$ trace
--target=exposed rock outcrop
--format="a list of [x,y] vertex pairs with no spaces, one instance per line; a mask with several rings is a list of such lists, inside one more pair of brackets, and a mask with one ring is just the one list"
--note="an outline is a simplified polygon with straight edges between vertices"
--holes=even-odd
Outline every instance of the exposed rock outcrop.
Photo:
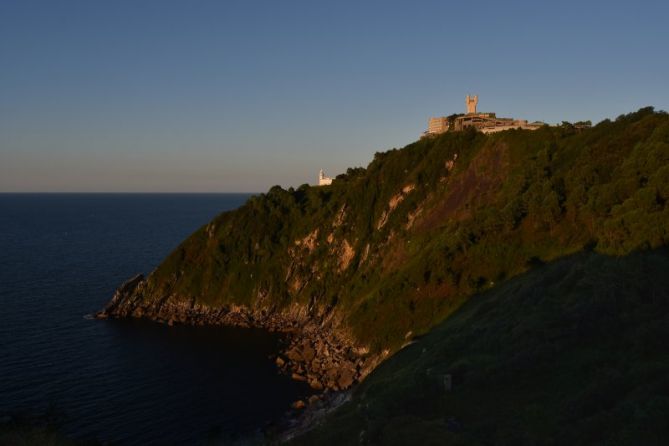
[[370,356],[367,349],[357,345],[341,330],[337,329],[336,318],[332,309],[312,308],[311,310],[296,304],[281,310],[271,307],[259,306],[253,310],[245,306],[231,305],[216,308],[189,301],[180,300],[177,296],[169,296],[161,300],[145,301],[142,295],[148,284],[143,275],[136,275],[120,286],[107,306],[94,316],[99,319],[132,317],[148,319],[168,324],[213,325],[223,325],[243,327],[255,327],[281,333],[285,336],[284,346],[275,360],[277,367],[295,380],[306,382],[315,390],[345,390],[368,374],[378,361]]

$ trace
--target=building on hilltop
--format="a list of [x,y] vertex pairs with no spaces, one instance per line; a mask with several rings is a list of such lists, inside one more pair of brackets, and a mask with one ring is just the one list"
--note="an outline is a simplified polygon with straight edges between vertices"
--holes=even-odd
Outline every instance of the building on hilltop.
[[466,103],[467,113],[463,116],[455,117],[453,130],[457,131],[461,131],[471,127],[483,133],[493,133],[506,130],[516,129],[536,130],[545,124],[541,123],[530,123],[526,120],[519,120],[512,118],[498,118],[495,113],[477,113],[478,95],[472,96],[466,95]]
[[523,120],[511,118],[497,118],[496,113],[490,112],[481,113],[477,111],[478,101],[478,95],[467,95],[465,100],[466,106],[466,114],[457,116],[451,115],[451,121],[446,117],[429,118],[428,123],[428,129],[423,133],[422,137],[426,137],[440,134],[450,131],[462,131],[471,127],[483,133],[493,133],[506,130],[517,129],[535,130],[546,124],[539,122],[528,123],[528,120]]
[[332,184],[333,179],[329,177],[325,176],[323,169],[320,169],[318,179],[318,186],[321,186],[328,185]]
[[449,129],[449,121],[447,117],[431,117],[428,121],[428,129],[423,133],[423,137],[441,134],[447,132]]

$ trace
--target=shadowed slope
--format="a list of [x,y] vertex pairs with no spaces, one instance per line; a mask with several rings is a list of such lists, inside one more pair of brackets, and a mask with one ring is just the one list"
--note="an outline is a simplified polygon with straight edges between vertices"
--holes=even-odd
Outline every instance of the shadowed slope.
[[[432,444],[437,445],[478,444],[513,445],[536,444],[599,444],[660,445],[669,442],[669,353],[665,344],[669,336],[669,254],[664,247],[661,251],[637,253],[620,258],[584,253],[565,258],[527,273],[470,300],[438,327],[382,364],[354,391],[353,399],[326,420],[323,425],[294,443],[298,444]],[[452,389],[448,391],[443,381],[452,379]]]

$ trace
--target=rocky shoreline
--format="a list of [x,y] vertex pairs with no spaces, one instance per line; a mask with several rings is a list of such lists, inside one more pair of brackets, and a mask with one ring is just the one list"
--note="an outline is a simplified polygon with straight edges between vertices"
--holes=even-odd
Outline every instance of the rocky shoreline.
[[286,417],[273,429],[265,431],[266,438],[271,439],[269,444],[282,444],[300,436],[312,429],[322,421],[326,416],[334,411],[347,402],[351,401],[352,395],[352,390],[341,391],[312,396],[308,405],[300,410],[294,410]]
[[[305,382],[313,389],[324,394],[347,389],[364,378],[378,363],[379,358],[368,354],[367,349],[358,346],[340,330],[336,329],[336,319],[333,311],[309,309],[296,305],[280,310],[260,305],[256,308],[234,305],[218,307],[211,307],[192,302],[180,300],[175,296],[168,296],[158,301],[154,300],[147,302],[143,298],[148,283],[143,275],[136,275],[121,285],[105,308],[94,315],[96,319],[117,318],[144,318],[168,324],[220,325],[261,328],[284,335],[285,343],[275,360],[278,369],[295,380]],[[323,396],[305,401],[297,401],[293,406],[296,410],[317,403]]]

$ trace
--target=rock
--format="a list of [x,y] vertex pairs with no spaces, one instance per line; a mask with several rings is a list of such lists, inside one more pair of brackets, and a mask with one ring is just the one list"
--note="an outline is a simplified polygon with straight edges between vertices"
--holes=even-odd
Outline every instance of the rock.
[[130,293],[135,290],[140,283],[144,280],[143,274],[137,274],[122,284],[117,290],[118,292],[122,294],[126,293]]
[[297,362],[302,360],[302,356],[296,348],[292,348],[285,352],[286,357],[290,360]]
[[285,361],[282,357],[278,356],[277,357],[275,362],[278,367],[283,367],[285,365]]
[[301,353],[302,359],[306,362],[311,362],[314,358],[316,353],[314,349],[310,346],[308,345],[303,348],[302,353],[302,355]]
[[299,381],[304,382],[308,380],[303,376],[297,373],[292,373],[291,378],[296,381]]
[[321,390],[323,389],[323,385],[316,379],[311,379],[309,382],[310,387],[315,390]]
[[309,406],[310,405],[312,405],[320,401],[320,397],[317,395],[311,395],[308,399]]
[[354,374],[352,370],[348,369],[342,369],[337,379],[337,384],[340,389],[345,389],[349,387],[353,384],[354,380]]
[[293,408],[298,410],[303,409],[307,406],[303,400],[297,400],[299,401],[295,401],[292,405]]
[[338,373],[338,369],[335,367],[330,367],[332,368],[328,368],[325,372],[325,377],[326,377],[330,380],[336,380]]

